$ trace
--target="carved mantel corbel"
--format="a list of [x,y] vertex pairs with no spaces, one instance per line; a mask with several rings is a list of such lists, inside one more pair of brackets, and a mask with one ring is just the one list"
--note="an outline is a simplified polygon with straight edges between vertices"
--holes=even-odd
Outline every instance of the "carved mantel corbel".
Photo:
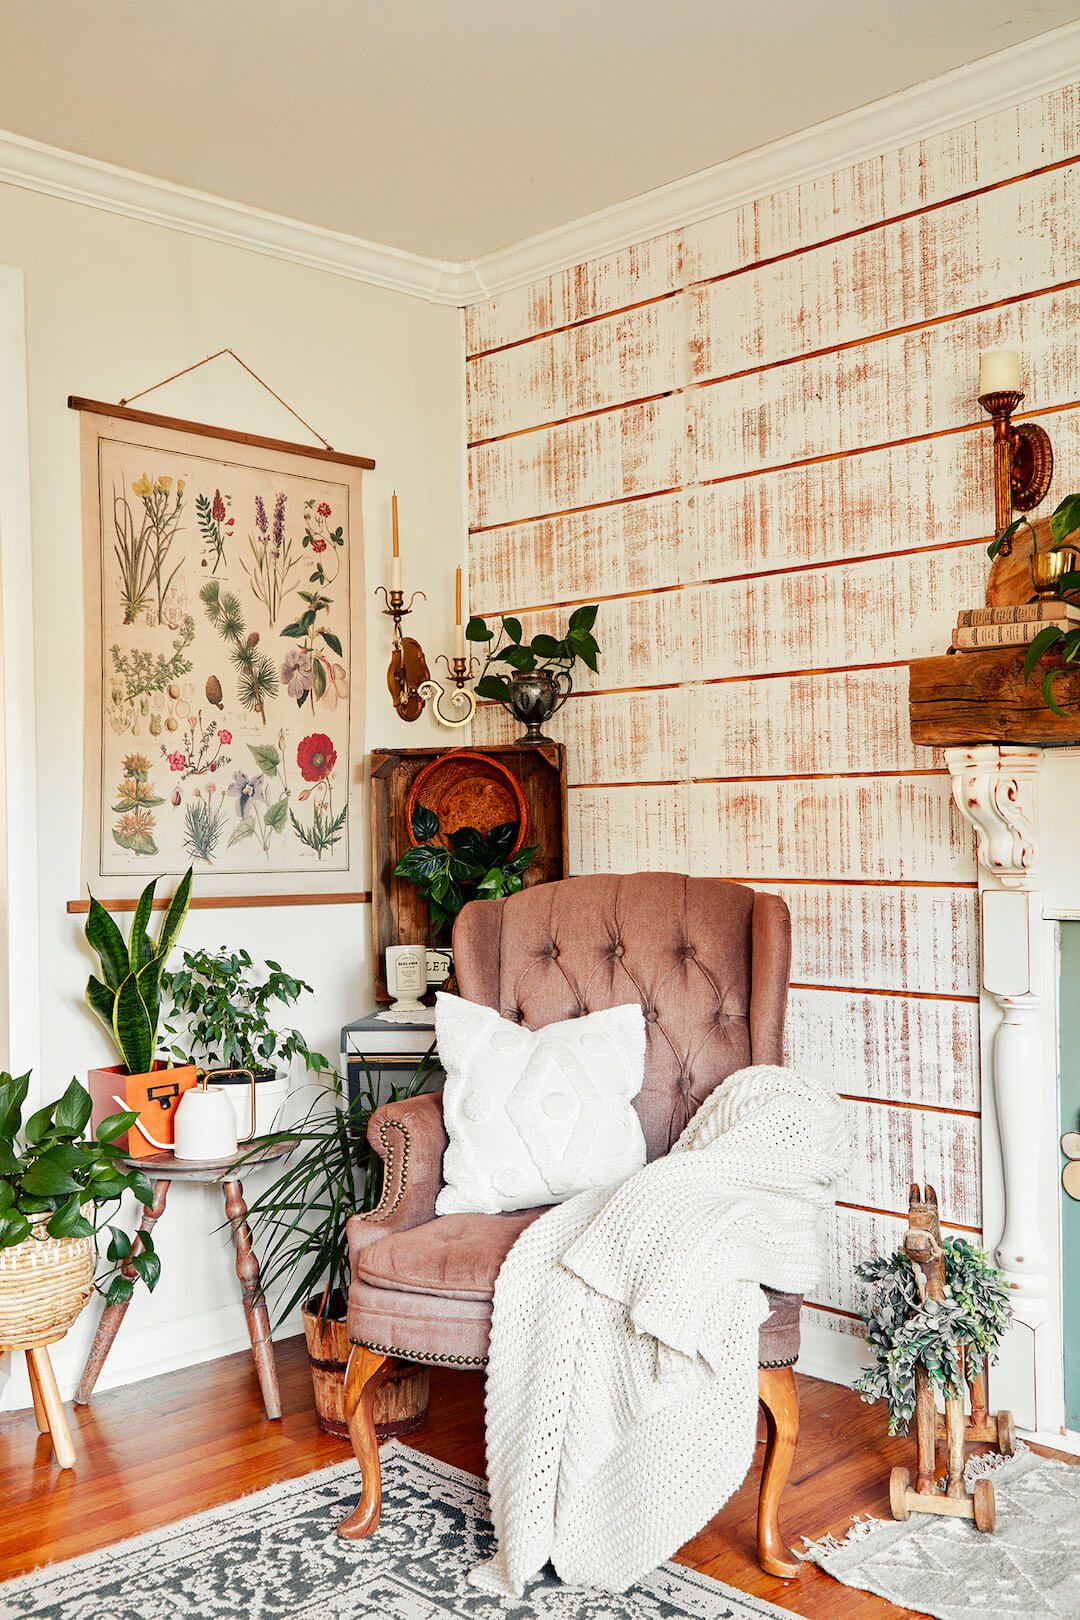
[[1006,888],[1031,887],[1037,856],[1037,805],[1038,779],[1043,750],[1036,747],[989,744],[947,748],[944,756],[951,776],[953,798],[960,812],[976,831],[978,862]]

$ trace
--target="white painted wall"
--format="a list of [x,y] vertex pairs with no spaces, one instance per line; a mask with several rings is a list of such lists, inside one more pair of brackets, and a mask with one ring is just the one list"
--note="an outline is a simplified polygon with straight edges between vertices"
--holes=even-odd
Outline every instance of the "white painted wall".
[[[395,742],[418,745],[446,738],[426,719],[407,727],[394,714],[384,682],[390,635],[371,592],[386,576],[391,488],[400,493],[405,584],[429,594],[411,622],[432,657],[451,642],[453,570],[463,556],[461,461],[461,337],[459,312],[296,265],[9,187],[0,187],[0,264],[22,272],[25,288],[31,506],[29,528],[14,497],[0,500],[5,622],[29,648],[31,623],[36,700],[37,906],[39,998],[23,1011],[25,1036],[10,1060],[17,1069],[33,1061],[38,1096],[48,1098],[96,1063],[113,1060],[106,1038],[81,1001],[91,959],[65,903],[80,894],[84,614],[77,416],[65,403],[71,393],[113,402],[226,345],[233,348],[339,448],[374,457],[378,467],[364,482],[367,621],[366,749]],[[164,1273],[154,1297],[136,1297],[99,1388],[238,1349],[247,1342],[217,1195],[204,1188],[177,1188],[157,1235]],[[312,1043],[334,1055],[340,1024],[367,1006],[371,982],[368,908],[319,906],[191,913],[185,945],[244,944],[258,957],[275,956],[314,985],[317,993],[296,1015]],[[223,360],[149,398],[148,409],[302,441],[300,427],[230,361]],[[62,1389],[71,1393],[98,1314],[92,1306],[53,1355]],[[21,981],[33,983],[35,918],[23,892],[13,916],[13,949],[27,956]],[[18,339],[0,336],[5,442],[9,429],[8,403],[18,392]],[[26,685],[18,667],[8,671],[8,735]],[[21,1366],[0,1396],[0,1406],[27,1403]],[[17,277],[7,276],[0,289],[17,308]],[[18,792],[8,812],[19,823]]]

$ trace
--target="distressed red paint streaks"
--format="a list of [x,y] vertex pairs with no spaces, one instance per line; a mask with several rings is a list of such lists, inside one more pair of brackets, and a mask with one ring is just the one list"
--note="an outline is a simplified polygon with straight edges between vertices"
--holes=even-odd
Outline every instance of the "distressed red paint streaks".
[[734,874],[756,877],[939,881],[969,881],[975,873],[971,835],[954,807],[948,780],[936,777],[763,782],[740,784],[693,784],[691,790],[693,871]]
[[663,587],[678,579],[683,570],[693,571],[694,526],[693,497],[679,493],[602,509],[564,515],[506,529],[488,530],[473,536],[470,547],[470,588],[473,610],[484,613]]
[[683,405],[678,397],[645,403],[619,411],[476,447],[471,452],[471,526],[492,527],[520,518],[538,518],[550,513],[670,488],[683,484]]
[[[684,778],[687,771],[687,691],[680,690],[588,696],[574,694],[548,729],[566,744],[568,779],[571,785],[606,783],[667,782]],[[499,707],[482,707],[474,724],[474,741],[479,743],[508,742],[520,733],[521,727]]]
[[575,791],[568,798],[568,831],[571,871],[580,874],[631,870],[688,870],[687,827],[684,790],[680,786],[638,787],[624,789]]
[[703,679],[761,674],[771,670],[818,668],[908,659],[943,651],[949,645],[958,603],[981,601],[988,567],[982,544],[952,550],[854,562],[849,568],[782,574],[689,589],[684,594],[696,607],[701,622],[701,660],[698,671]]
[[[693,688],[691,698],[693,774],[700,776],[807,774],[824,769],[836,772],[882,771],[929,767],[936,763],[936,753],[912,745],[906,711],[908,676],[906,667],[733,683]],[[822,740],[829,739],[826,756]]]
[[911,1181],[930,1181],[938,1190],[943,1219],[970,1227],[980,1225],[979,1120],[965,1116],[937,1114],[870,1103],[847,1103],[856,1149],[851,1165],[837,1188],[840,1201],[865,1205],[873,1209],[904,1210]]
[[[978,1063],[978,1009],[975,1003],[921,1000],[902,996],[868,996],[853,991],[792,989],[789,1005],[788,1062],[835,1085],[850,1095],[978,1112],[979,1106]],[[904,1052],[907,1061],[897,1064],[895,1053]]]
[[698,479],[720,478],[760,465],[777,465],[951,428],[974,417],[971,379],[978,376],[980,351],[1007,342],[1024,351],[1026,408],[1033,409],[1074,400],[1076,388],[1074,334],[1080,314],[1080,289],[1074,288],[829,355],[797,360],[791,364],[694,390],[693,399]]

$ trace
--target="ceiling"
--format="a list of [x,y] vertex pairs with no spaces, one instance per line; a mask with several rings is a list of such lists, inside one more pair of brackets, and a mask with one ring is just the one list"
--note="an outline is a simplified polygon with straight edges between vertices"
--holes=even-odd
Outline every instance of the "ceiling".
[[439,259],[467,261],[709,166],[1072,21],[1080,12],[1077,0],[791,0],[449,0],[0,0],[0,127],[26,137],[313,224]]

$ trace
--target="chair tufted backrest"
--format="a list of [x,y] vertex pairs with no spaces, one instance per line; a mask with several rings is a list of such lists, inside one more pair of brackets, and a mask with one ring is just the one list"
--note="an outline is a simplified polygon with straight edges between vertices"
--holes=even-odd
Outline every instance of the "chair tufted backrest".
[[703,1100],[728,1076],[746,1065],[781,1063],[790,962],[790,917],[783,899],[733,882],[668,873],[577,877],[531,887],[506,899],[473,902],[461,911],[452,938],[460,994],[532,1029],[638,999],[647,1021],[646,1078],[636,1104],[651,1159],[666,1153]]

